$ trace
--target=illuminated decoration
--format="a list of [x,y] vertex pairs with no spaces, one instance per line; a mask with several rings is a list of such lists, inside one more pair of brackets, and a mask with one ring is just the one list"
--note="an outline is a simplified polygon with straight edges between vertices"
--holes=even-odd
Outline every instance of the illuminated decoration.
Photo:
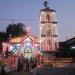
[[24,49],[24,55],[25,59],[27,57],[31,58],[29,57],[33,57],[32,54],[33,56],[32,52],[32,48],[30,46],[26,46]]
[[42,17],[39,18],[42,20]]
[[48,26],[47,31],[47,36],[50,36],[51,34],[51,30],[50,26]]
[[40,27],[40,30],[42,30],[42,27]]
[[75,50],[75,46],[72,46],[71,49],[74,50]]
[[30,34],[30,27],[27,27],[27,32],[29,36]]
[[30,46],[26,46],[25,50],[24,48],[24,53],[27,52],[27,53],[31,53],[32,52],[32,48]]
[[3,45],[3,53],[5,53],[8,47],[8,43],[4,43],[4,41],[2,45]]
[[9,47],[9,51],[14,51],[12,52],[17,53],[19,49],[19,44],[14,44],[16,45],[10,45]]
[[50,22],[51,18],[49,14],[47,14],[46,17],[47,21]]
[[[36,57],[39,53],[40,52],[41,54],[41,50],[38,48],[40,48],[38,43],[37,45],[38,40],[35,39],[39,39],[38,38],[30,36],[30,33],[29,33],[26,35],[28,36],[20,37],[12,38],[9,43],[9,49],[8,47],[9,51],[15,52],[13,53],[16,54],[19,56],[22,54],[26,59],[27,56],[30,60],[31,57]],[[28,29],[28,33],[29,31],[29,27]]]
[[26,42],[30,42],[32,41],[28,38],[26,38]]
[[50,50],[52,49],[52,44],[51,40],[48,40],[47,43],[48,44],[47,47],[48,45],[47,49]]
[[24,44],[21,46],[21,50],[24,51],[25,51],[26,47],[31,47],[32,49],[32,42],[31,41],[28,37],[24,40],[26,41],[24,41],[20,44]]
[[27,31],[30,32],[30,28],[28,26]]
[[[55,10],[49,8],[48,6],[48,2],[46,0],[44,3],[45,8],[43,9],[41,9],[40,14],[40,18],[39,16],[40,20],[40,39],[39,37],[35,39],[35,37],[30,36],[30,29],[31,28],[27,27],[27,33],[29,33],[25,36],[12,38],[8,41],[10,41],[9,44],[9,49],[8,47],[9,51],[13,51],[15,54],[15,52],[21,54],[25,57],[29,57],[29,58],[37,55],[37,54],[42,52],[44,50],[45,51],[49,50],[47,51],[53,51],[57,48],[55,48],[55,44],[57,43],[57,40],[54,40],[54,37],[58,38],[57,37],[53,35],[56,35],[56,26],[53,26],[57,24],[55,16]],[[35,43],[36,45],[37,43],[41,44],[36,46]],[[39,42],[36,40],[39,39]],[[3,45],[4,50],[6,50],[4,47]]]
[[53,27],[56,27],[56,24],[53,24]]
[[36,47],[38,47],[38,44],[35,44]]
[[[44,2],[44,9],[41,9],[40,12],[40,18],[39,16],[40,22],[40,41],[41,39],[44,40],[40,42],[40,49],[42,49],[42,51],[55,51],[57,50],[55,49],[59,47],[56,47],[58,44],[58,36],[55,35],[57,35],[56,24],[57,24],[56,17],[56,13],[55,15],[56,11],[50,8],[49,9],[48,2],[47,0]],[[45,40],[42,39],[45,38]],[[55,37],[56,39],[57,40],[54,39]],[[56,45],[56,44],[57,44],[57,45]]]
[[12,38],[10,42],[20,42],[21,41],[21,37],[14,37],[16,38]]
[[9,47],[9,51],[13,51],[13,46],[10,45]]

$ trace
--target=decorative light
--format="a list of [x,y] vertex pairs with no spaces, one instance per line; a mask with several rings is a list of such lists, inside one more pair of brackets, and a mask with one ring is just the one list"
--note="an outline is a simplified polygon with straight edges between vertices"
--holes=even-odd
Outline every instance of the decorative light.
[[58,38],[54,37],[54,41],[55,40]]
[[44,25],[45,24],[41,24],[42,28]]
[[27,32],[30,33],[30,27],[27,27]]
[[20,44],[17,44],[18,47]]
[[72,46],[71,49],[75,49],[75,46]]
[[2,42],[3,46],[7,44],[3,43]]
[[35,44],[35,46],[38,46],[38,44]]
[[47,27],[48,30],[51,28]]
[[42,17],[40,15],[40,20],[42,20]]
[[25,44],[28,46],[30,46],[30,43],[28,42]]
[[55,12],[52,12],[53,15],[55,15]]
[[13,46],[10,46],[9,49],[11,52],[13,50]]
[[46,13],[42,11],[41,14],[42,14]]
[[53,24],[53,27],[56,27],[56,24]]
[[40,43],[41,42],[44,40],[40,39]]
[[40,30],[42,30],[42,27],[40,27]]
[[40,54],[40,51],[37,52]]
[[26,41],[32,41],[28,38],[26,38]]

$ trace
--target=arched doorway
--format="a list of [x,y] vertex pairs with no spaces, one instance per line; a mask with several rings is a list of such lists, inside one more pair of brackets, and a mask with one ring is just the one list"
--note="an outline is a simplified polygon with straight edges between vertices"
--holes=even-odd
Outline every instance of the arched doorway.
[[25,57],[23,58],[28,58],[29,59],[33,56],[32,53],[32,48],[30,46],[26,46],[24,50],[23,56]]

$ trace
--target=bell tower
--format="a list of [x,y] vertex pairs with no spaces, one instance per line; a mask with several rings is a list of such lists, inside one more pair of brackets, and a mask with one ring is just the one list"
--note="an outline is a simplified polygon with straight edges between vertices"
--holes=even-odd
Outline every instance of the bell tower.
[[57,22],[56,19],[56,11],[50,8],[49,8],[48,4],[49,4],[47,0],[44,2],[44,8],[40,10],[40,47],[42,50],[43,51],[56,51],[56,50],[58,47],[58,39],[56,27]]

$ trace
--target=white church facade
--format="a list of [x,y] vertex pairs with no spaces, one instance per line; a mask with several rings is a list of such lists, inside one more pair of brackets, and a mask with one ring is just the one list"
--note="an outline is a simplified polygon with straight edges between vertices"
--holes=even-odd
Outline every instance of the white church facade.
[[56,50],[58,47],[58,40],[57,27],[56,29],[57,24],[56,15],[56,11],[52,9],[51,10],[48,6],[48,2],[46,0],[44,3],[45,8],[44,6],[44,8],[40,10],[40,38],[41,42],[40,40],[41,48],[44,52],[45,51],[56,51]]
[[44,52],[47,51],[51,52],[52,51],[56,51],[58,47],[58,39],[57,28],[55,27],[57,27],[56,12],[55,10],[49,8],[48,6],[48,2],[46,0],[44,3],[45,8],[44,6],[44,8],[40,10],[40,15],[39,19],[40,23],[39,30],[40,28],[40,37],[36,37],[32,36],[31,35],[29,31],[28,34],[26,36],[13,38],[9,39],[9,42],[3,42],[3,53],[5,53],[8,48],[8,51],[13,51],[15,54],[20,55],[22,54],[25,58],[28,57],[28,58],[32,57],[36,57],[37,55],[42,53],[44,50]]

